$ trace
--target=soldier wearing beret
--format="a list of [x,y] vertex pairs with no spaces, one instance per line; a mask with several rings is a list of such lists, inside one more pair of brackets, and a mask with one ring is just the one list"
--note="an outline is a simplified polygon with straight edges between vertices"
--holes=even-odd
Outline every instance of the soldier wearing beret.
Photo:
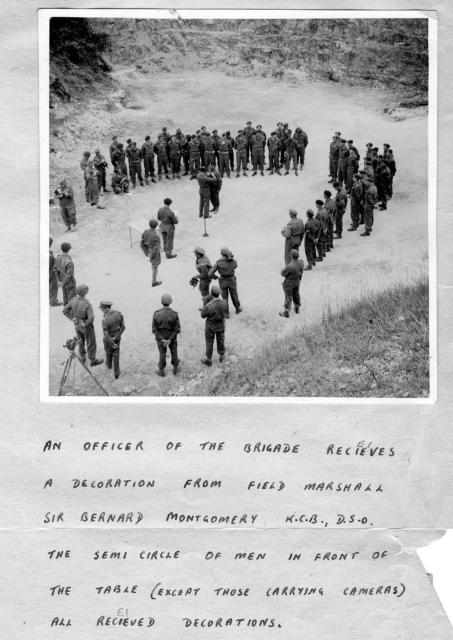
[[67,305],[70,300],[76,295],[76,283],[74,275],[74,265],[71,257],[69,254],[71,247],[70,243],[65,242],[61,244],[61,249],[62,253],[57,256],[55,267],[56,269],[57,280],[62,288],[63,298],[63,304]]
[[219,298],[221,291],[216,285],[211,288],[211,295],[205,298],[205,303],[201,311],[201,317],[206,319],[205,326],[206,356],[201,359],[202,363],[208,366],[212,366],[212,359],[214,340],[217,342],[217,350],[220,362],[223,362],[225,351],[225,320],[228,316],[228,307],[226,301]]
[[144,231],[141,238],[140,246],[144,254],[150,260],[152,272],[152,287],[159,286],[162,282],[157,280],[158,267],[161,263],[161,241],[160,236],[157,230],[158,225],[158,221],[152,218],[149,222],[149,228]]
[[290,252],[292,248],[299,249],[304,235],[304,224],[302,220],[297,217],[297,211],[293,209],[289,209],[289,213],[290,219],[285,227],[282,229],[281,234],[285,239],[284,256],[285,264],[290,263]]
[[169,307],[172,302],[172,297],[168,294],[164,294],[161,299],[162,308],[154,313],[152,324],[152,331],[155,336],[159,353],[158,368],[155,373],[163,378],[165,374],[167,347],[170,351],[171,357],[171,363],[173,367],[173,373],[177,375],[179,362],[177,350],[177,336],[180,332],[181,328],[178,313]]
[[305,225],[305,252],[308,265],[304,270],[311,270],[316,264],[316,246],[318,242],[321,229],[319,222],[314,219],[314,210],[308,209],[306,213],[307,215],[307,219]]
[[284,282],[282,284],[285,297],[284,306],[284,311],[279,313],[280,316],[288,318],[292,302],[294,305],[296,314],[298,314],[301,306],[300,293],[299,289],[304,267],[303,261],[299,259],[299,251],[293,248],[290,253],[290,261],[281,272],[281,274],[284,278]]
[[170,207],[172,200],[171,198],[164,198],[164,206],[158,210],[157,218],[160,222],[160,229],[162,236],[163,246],[167,259],[176,258],[178,255],[173,253],[173,247],[175,232],[175,225],[178,224],[178,219],[175,213]]
[[89,290],[87,285],[83,284],[76,287],[76,297],[71,300],[65,306],[63,310],[64,315],[74,322],[77,340],[79,347],[79,354],[82,361],[85,362],[87,353],[90,361],[90,366],[96,366],[102,363],[103,359],[96,359],[96,353],[97,347],[94,326],[94,315],[91,303],[85,297]]
[[100,308],[103,314],[102,326],[103,330],[103,340],[106,357],[106,365],[108,369],[112,369],[113,364],[114,376],[117,380],[120,375],[120,368],[119,364],[120,358],[120,344],[122,335],[125,330],[124,319],[122,314],[118,311],[110,309],[114,303],[107,301],[101,301],[99,308]]

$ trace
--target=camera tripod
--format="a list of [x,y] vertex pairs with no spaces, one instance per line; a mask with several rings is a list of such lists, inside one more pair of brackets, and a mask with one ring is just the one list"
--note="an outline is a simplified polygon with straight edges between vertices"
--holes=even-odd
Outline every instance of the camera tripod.
[[87,366],[82,358],[74,352],[77,344],[77,339],[68,340],[64,347],[69,349],[70,352],[65,363],[59,387],[58,396],[61,396],[65,387],[69,381],[71,369],[75,372],[75,367],[76,361],[78,361],[96,384],[102,391],[104,395],[109,396],[109,393],[106,391]]

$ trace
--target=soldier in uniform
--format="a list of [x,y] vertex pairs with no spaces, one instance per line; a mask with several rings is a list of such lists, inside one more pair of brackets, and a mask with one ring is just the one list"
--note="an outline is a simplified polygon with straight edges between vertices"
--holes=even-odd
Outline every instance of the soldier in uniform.
[[200,167],[201,143],[198,137],[194,134],[193,134],[189,143],[189,160],[191,175],[191,180],[196,178]]
[[94,165],[97,171],[98,188],[100,193],[101,187],[104,193],[110,191],[106,187],[106,169],[108,165],[106,161],[104,156],[101,154],[100,149],[96,149],[94,159]]
[[181,161],[181,145],[180,141],[175,137],[177,136],[172,136],[168,145],[173,179],[177,178],[180,179]]
[[190,147],[191,135],[187,133],[182,139],[181,143],[182,157],[184,165],[184,176],[189,175],[190,165]]
[[352,188],[354,174],[358,171],[359,167],[359,163],[358,158],[355,153],[353,149],[350,149],[347,157],[346,170],[347,177],[346,178],[346,185],[347,193],[350,193]]
[[126,142],[127,142],[126,149],[125,147],[125,152],[129,168],[129,174],[128,174],[131,181],[132,181],[132,174],[131,167],[130,154],[132,147],[132,139],[128,138]]
[[53,252],[51,248],[53,243],[53,239],[49,236],[49,302],[50,306],[61,306],[63,303],[58,301],[58,281],[57,276],[56,261]]
[[115,168],[118,168],[123,175],[127,177],[128,175],[126,163],[126,154],[123,148],[123,143],[118,143],[116,148],[113,154],[113,160]]
[[90,202],[91,206],[95,206],[99,209],[105,209],[105,206],[99,204],[98,174],[96,169],[94,165],[94,160],[90,160],[85,171],[87,201]]
[[61,254],[57,256],[56,263],[56,270],[57,278],[62,287],[63,299],[63,304],[67,305],[70,300],[76,295],[76,283],[74,275],[74,265],[71,257],[69,253],[71,245],[65,242],[61,244]]
[[368,176],[365,183],[364,202],[364,212],[365,230],[359,235],[364,236],[369,236],[372,230],[374,219],[374,208],[376,204],[377,200],[377,190],[372,177]]
[[86,201],[90,202],[88,190],[87,170],[90,156],[91,155],[89,151],[84,151],[82,159],[80,163],[80,167],[82,170],[84,178],[85,191]]
[[358,228],[360,221],[362,203],[363,193],[363,186],[358,173],[353,176],[353,183],[351,191],[351,197],[350,201],[351,209],[351,225],[348,229],[348,231],[354,231]]
[[203,151],[204,149],[203,158],[203,163],[205,167],[209,170],[211,166],[215,166],[214,142],[209,132],[206,132],[203,138]]
[[304,235],[304,224],[301,219],[297,218],[298,212],[293,209],[289,209],[289,213],[290,219],[285,227],[281,230],[281,235],[285,238],[284,255],[285,264],[290,263],[290,253],[292,249],[299,249]]
[[222,133],[222,135],[219,144],[219,151],[218,149],[219,157],[219,168],[222,179],[223,178],[225,171],[229,179],[231,177],[230,172],[230,144],[226,137],[226,133]]
[[328,235],[329,215],[328,211],[324,207],[324,202],[320,199],[316,201],[317,211],[315,215],[315,220],[319,221],[320,230],[317,247],[318,255],[315,261],[323,261],[323,258],[326,257],[326,250],[328,242]]
[[89,290],[87,285],[83,284],[76,287],[76,293],[77,297],[73,298],[66,304],[63,310],[64,315],[73,321],[75,327],[76,335],[79,347],[79,355],[83,362],[85,362],[87,353],[89,358],[90,366],[96,366],[102,363],[103,359],[96,359],[96,353],[97,347],[94,326],[94,315],[91,303],[85,297]]
[[119,311],[110,309],[114,303],[107,301],[101,301],[99,307],[104,315],[102,321],[104,350],[106,357],[105,361],[108,369],[112,369],[113,364],[114,376],[117,380],[120,375],[120,344],[122,335],[125,330],[124,320],[123,316]]
[[199,289],[202,297],[208,296],[209,292],[209,287],[211,280],[209,275],[209,271],[212,266],[210,261],[206,254],[205,250],[200,247],[196,247],[194,250],[196,261],[195,265],[198,273],[192,278],[192,282],[197,281],[199,285]]
[[390,169],[387,163],[384,159],[383,156],[379,156],[379,162],[377,166],[376,173],[376,185],[378,193],[378,201],[380,210],[387,210],[387,200],[391,178],[391,174]]
[[60,181],[59,187],[54,192],[59,200],[60,211],[63,221],[67,228],[67,231],[70,231],[72,226],[75,227],[77,223],[76,218],[76,209],[74,199],[74,193],[72,188],[65,179]]
[[171,356],[171,363],[173,367],[173,374],[177,375],[179,368],[179,362],[177,350],[177,336],[181,330],[179,317],[178,313],[171,308],[172,299],[169,294],[164,294],[161,299],[162,308],[153,314],[152,327],[152,331],[155,336],[159,353],[158,369],[156,371],[157,375],[164,377],[166,364],[167,348],[169,349]]
[[214,129],[211,137],[213,142],[214,160],[213,162],[214,166],[220,167],[219,166],[219,155],[220,137],[218,134],[218,130]]
[[284,293],[284,310],[278,314],[283,317],[289,318],[290,311],[292,303],[294,303],[295,313],[298,314],[301,306],[300,291],[300,283],[302,278],[304,267],[303,261],[299,259],[299,251],[296,249],[292,249],[290,253],[290,260],[281,272],[281,274],[284,278],[282,285]]
[[271,175],[275,173],[281,175],[280,171],[279,152],[280,154],[281,143],[277,135],[277,131],[273,131],[270,137],[267,142],[269,158],[269,168]]
[[236,154],[236,177],[239,177],[241,168],[242,166],[243,174],[247,178],[247,140],[242,130],[238,130],[238,134],[235,140]]
[[160,231],[162,236],[163,246],[163,250],[165,251],[167,259],[175,258],[178,255],[173,253],[173,249],[175,230],[175,225],[179,223],[177,217],[170,207],[173,201],[169,198],[164,198],[164,206],[158,210],[157,218],[160,222]]
[[129,159],[130,173],[133,186],[135,189],[136,183],[136,178],[138,178],[140,186],[144,186],[141,164],[142,162],[142,154],[140,150],[136,147],[136,142],[132,142],[129,154]]
[[252,148],[252,137],[255,133],[255,129],[251,125],[251,121],[247,121],[245,129],[244,127],[243,133],[245,138],[246,165],[246,169],[251,158]]
[[257,175],[257,168],[259,167],[261,175],[264,176],[264,152],[266,140],[266,135],[262,131],[261,125],[258,125],[256,132],[252,135],[251,142],[252,146],[253,164],[253,176]]
[[142,157],[143,157],[145,176],[145,180],[147,184],[150,184],[150,181],[155,183],[156,181],[154,175],[155,175],[154,160],[154,149],[149,135],[145,136],[145,141],[141,148]]
[[295,129],[294,139],[296,140],[296,145],[297,163],[300,163],[300,168],[303,169],[305,160],[305,150],[308,145],[308,137],[305,131],[302,130],[300,126]]
[[116,165],[114,158],[114,152],[116,151],[118,144],[118,140],[117,136],[113,136],[111,145],[110,145],[109,149],[109,153],[112,164],[114,168]]
[[335,199],[336,212],[335,229],[335,233],[334,238],[338,239],[342,239],[343,225],[343,218],[345,211],[347,203],[347,193],[338,180],[333,185],[337,192]]
[[228,141],[230,146],[229,150],[229,154],[230,166],[232,172],[234,169],[234,151],[235,143],[230,131],[226,131],[225,133],[227,141]]
[[330,142],[329,159],[329,172],[330,178],[329,182],[332,183],[335,181],[338,173],[339,151],[340,145],[341,144],[337,136],[338,135],[334,135],[331,144]]
[[160,134],[154,146],[154,151],[157,156],[158,174],[158,178],[160,182],[162,179],[162,169],[164,170],[166,179],[170,179],[168,173],[168,154],[167,143],[163,134]]
[[388,199],[391,199],[393,195],[393,180],[396,173],[396,164],[392,148],[389,148],[386,159],[388,165],[390,170],[390,176],[388,188]]
[[323,195],[325,199],[324,203],[324,207],[329,215],[328,227],[326,247],[325,249],[327,253],[334,248],[333,240],[334,234],[334,230],[336,215],[336,207],[335,203],[331,198],[332,194],[330,190],[325,190]]
[[297,166],[297,143],[295,139],[291,137],[290,129],[287,131],[286,136],[283,140],[285,163],[285,175],[289,175],[291,160],[293,161],[293,167],[296,176],[298,175]]
[[149,228],[144,231],[141,238],[140,246],[143,252],[150,262],[152,271],[152,287],[159,286],[162,282],[157,280],[158,268],[161,263],[161,241],[160,236],[157,230],[158,225],[158,221],[152,218],[149,222]]
[[356,146],[354,146],[352,138],[351,140],[350,138],[347,142],[349,150],[349,151],[353,151],[356,156],[357,156],[357,160],[360,161],[360,154]]
[[201,317],[206,318],[205,329],[206,355],[200,361],[207,366],[212,366],[212,358],[214,343],[216,339],[219,362],[223,362],[225,351],[225,320],[228,316],[228,307],[226,302],[219,298],[221,291],[216,285],[211,288],[211,294],[201,310]]
[[320,227],[319,222],[314,219],[314,210],[308,209],[306,213],[307,215],[307,219],[305,225],[305,252],[308,265],[304,270],[311,270],[316,264],[316,245],[317,245],[320,233]]
[[347,157],[349,153],[348,147],[345,139],[341,139],[339,149],[339,156],[338,167],[337,180],[341,185],[346,182],[347,176]]
[[209,204],[211,196],[211,185],[215,183],[217,184],[217,178],[212,174],[208,175],[205,167],[200,167],[200,170],[197,176],[197,180],[199,185],[199,193],[200,197],[199,206],[199,217],[210,218],[209,208]]
[[220,276],[219,283],[222,297],[227,304],[227,317],[229,317],[228,302],[229,295],[237,313],[238,314],[242,312],[237,291],[237,282],[235,274],[237,263],[233,255],[227,247],[222,247],[220,252],[222,257],[212,266],[208,273],[211,280],[218,270]]
[[209,175],[214,176],[216,181],[209,184],[210,190],[210,200],[213,206],[211,212],[215,214],[218,213],[220,205],[220,200],[219,196],[222,185],[222,178],[219,172],[215,170],[212,170]]
[[126,175],[123,174],[118,167],[116,167],[112,176],[111,183],[112,188],[114,193],[117,194],[124,192],[125,193],[129,193],[129,182]]

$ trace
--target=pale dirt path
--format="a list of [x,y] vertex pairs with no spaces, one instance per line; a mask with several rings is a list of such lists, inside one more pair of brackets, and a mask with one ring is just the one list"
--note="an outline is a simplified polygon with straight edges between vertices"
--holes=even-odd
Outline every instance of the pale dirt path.
[[[102,366],[94,370],[111,394],[125,393],[145,395],[169,394],[196,375],[205,375],[199,360],[204,348],[203,323],[198,313],[199,293],[187,284],[194,271],[193,247],[200,243],[214,262],[222,245],[228,245],[238,259],[238,290],[245,313],[232,317],[227,326],[227,352],[240,358],[251,354],[255,346],[295,327],[318,320],[326,309],[427,272],[427,120],[423,115],[396,123],[382,115],[377,94],[318,82],[294,87],[263,79],[250,80],[203,72],[164,75],[154,78],[132,74],[122,69],[116,75],[134,96],[134,102],[145,109],[115,113],[116,131],[123,141],[130,136],[140,144],[148,132],[154,137],[162,125],[190,132],[203,124],[221,131],[229,128],[233,133],[249,119],[261,124],[268,134],[277,120],[288,121],[293,130],[299,123],[309,134],[305,171],[296,175],[225,179],[221,195],[221,211],[209,224],[209,238],[202,238],[202,224],[198,217],[198,184],[185,178],[137,189],[127,196],[106,195],[104,212],[82,204],[81,190],[78,198],[79,224],[77,232],[59,235],[54,229],[55,247],[65,238],[72,242],[77,281],[90,284],[89,298],[95,306],[97,335],[102,355],[99,300],[112,299],[125,316],[127,328],[122,345],[122,377],[116,383]],[[304,220],[306,211],[327,187],[327,156],[331,133],[339,129],[347,138],[351,137],[362,153],[368,140],[380,145],[388,140],[394,148],[398,167],[394,197],[387,212],[377,212],[372,237],[362,239],[358,233],[346,233],[326,261],[304,275],[302,286],[302,313],[285,320],[277,316],[283,301],[280,272],[283,265],[283,240],[279,233],[287,219],[289,206],[297,209]],[[137,243],[129,248],[128,221],[142,220],[145,229],[148,218],[155,215],[165,196],[171,196],[180,218],[174,246],[179,258],[161,264],[160,275],[164,285],[150,288],[150,268]],[[157,350],[151,332],[151,318],[163,292],[170,292],[181,319],[180,356],[185,364],[177,380],[170,374],[163,381],[154,374]],[[61,346],[73,329],[57,308],[50,308],[50,390],[55,394],[65,353]],[[64,160],[78,165],[82,150],[100,145],[106,154],[110,136],[102,140],[82,141],[80,149]],[[84,384],[84,376],[77,375],[78,388],[89,394],[97,392]],[[349,222],[349,210],[345,216],[345,227]],[[74,184],[82,181],[76,172]]]

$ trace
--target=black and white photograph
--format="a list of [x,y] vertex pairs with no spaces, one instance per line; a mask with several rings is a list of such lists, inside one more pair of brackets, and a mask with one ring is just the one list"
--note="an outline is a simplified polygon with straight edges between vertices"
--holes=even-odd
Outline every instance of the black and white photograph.
[[419,12],[337,12],[271,11],[127,11],[53,10],[40,15],[41,230],[42,284],[49,274],[49,291],[42,286],[42,397],[52,398],[159,398],[434,399],[435,316],[436,44],[435,20]]

